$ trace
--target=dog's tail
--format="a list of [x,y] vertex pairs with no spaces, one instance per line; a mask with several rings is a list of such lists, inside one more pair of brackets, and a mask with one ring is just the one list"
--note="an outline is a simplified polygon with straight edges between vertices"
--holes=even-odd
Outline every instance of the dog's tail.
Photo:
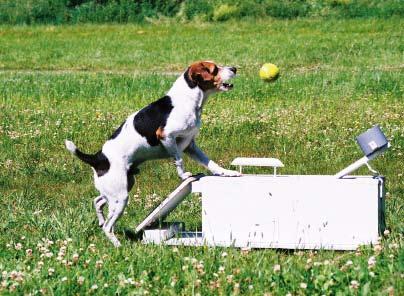
[[73,142],[69,140],[65,140],[65,145],[67,149],[68,150],[74,155],[84,162],[92,166],[92,167],[96,167],[99,161],[97,155],[87,154],[79,150]]

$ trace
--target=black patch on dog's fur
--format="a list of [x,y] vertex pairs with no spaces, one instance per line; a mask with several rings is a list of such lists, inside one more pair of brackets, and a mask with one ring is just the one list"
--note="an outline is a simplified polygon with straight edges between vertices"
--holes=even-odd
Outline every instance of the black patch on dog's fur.
[[133,187],[133,186],[135,183],[134,175],[138,174],[140,172],[136,165],[134,164],[132,164],[127,172],[127,189],[129,193]]
[[95,154],[88,154],[84,153],[77,149],[76,149],[75,153],[79,159],[86,163],[90,165],[94,168],[96,172],[98,177],[105,175],[108,171],[110,167],[110,163],[108,159],[102,151],[99,151]]
[[115,139],[120,133],[126,121],[124,122],[119,126],[117,130],[114,131],[114,132],[109,139],[110,140]]
[[165,96],[160,99],[152,103],[138,112],[134,118],[134,127],[137,132],[141,135],[146,138],[148,143],[152,146],[156,146],[160,143],[157,137],[156,132],[159,127],[165,127],[167,119],[173,107],[171,99],[169,96]]
[[189,67],[184,74],[184,78],[188,86],[192,89],[196,87],[197,85],[197,83],[191,79],[190,75],[189,74]]

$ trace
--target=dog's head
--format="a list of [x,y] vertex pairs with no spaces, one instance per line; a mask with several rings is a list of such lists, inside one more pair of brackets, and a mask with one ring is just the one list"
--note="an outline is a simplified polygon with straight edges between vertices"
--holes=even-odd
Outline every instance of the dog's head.
[[233,88],[233,84],[227,83],[227,81],[234,77],[237,71],[236,67],[222,66],[217,66],[214,62],[210,61],[202,61],[191,64],[185,73],[185,78],[188,84],[192,88],[197,86],[204,91],[227,91]]

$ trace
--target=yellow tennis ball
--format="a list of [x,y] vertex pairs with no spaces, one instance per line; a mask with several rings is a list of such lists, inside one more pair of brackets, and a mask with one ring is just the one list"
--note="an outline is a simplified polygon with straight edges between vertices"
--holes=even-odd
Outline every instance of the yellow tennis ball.
[[267,81],[272,81],[276,80],[279,76],[279,68],[275,65],[271,63],[265,63],[261,68],[259,72],[259,75],[262,80]]

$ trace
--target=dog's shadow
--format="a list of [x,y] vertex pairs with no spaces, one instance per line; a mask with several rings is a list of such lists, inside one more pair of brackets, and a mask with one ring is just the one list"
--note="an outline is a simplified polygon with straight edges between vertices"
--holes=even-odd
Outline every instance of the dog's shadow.
[[141,241],[143,237],[143,231],[135,232],[134,230],[127,228],[126,227],[123,231],[125,238],[132,241]]

